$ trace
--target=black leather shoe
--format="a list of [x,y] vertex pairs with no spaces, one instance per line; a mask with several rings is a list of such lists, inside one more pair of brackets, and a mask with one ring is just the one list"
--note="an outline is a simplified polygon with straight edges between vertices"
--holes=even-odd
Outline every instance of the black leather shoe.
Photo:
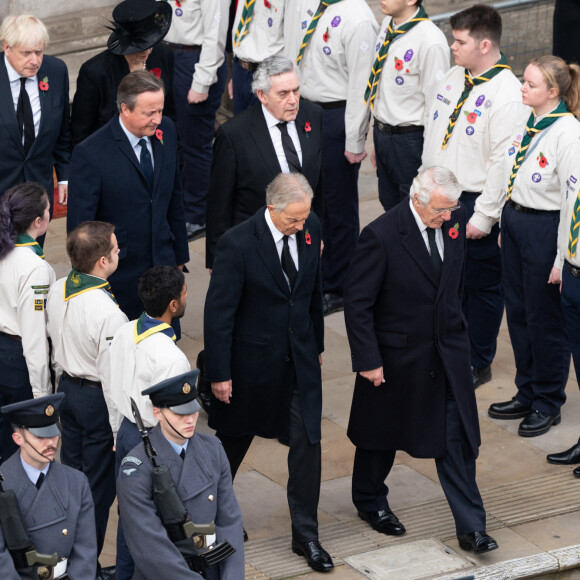
[[492,551],[498,548],[497,542],[484,531],[483,531],[466,534],[458,535],[457,538],[462,549],[468,551],[472,551],[476,554]]
[[561,415],[549,415],[537,410],[533,411],[519,424],[518,435],[524,437],[531,437],[543,435],[548,432],[552,425],[558,425],[561,421]]
[[490,365],[480,368],[472,367],[472,378],[473,384],[474,390],[481,385],[486,383],[490,381],[492,377],[491,366]]
[[573,475],[576,477],[580,478],[580,467],[578,467],[573,470]]
[[404,526],[390,509],[371,512],[366,512],[358,511],[359,517],[370,524],[377,532],[389,535],[403,535],[406,531]]
[[531,408],[521,403],[514,397],[511,401],[492,404],[488,410],[488,415],[493,418],[500,419],[517,419],[525,417],[530,414]]
[[326,316],[344,309],[344,304],[343,297],[335,293],[328,292],[323,294],[323,315]]
[[206,228],[205,224],[193,224],[186,221],[186,230],[188,241],[191,241],[203,236],[205,236]]
[[559,453],[555,453],[547,455],[547,461],[552,464],[571,465],[580,463],[580,444],[575,444],[569,449],[565,451]]
[[335,567],[329,554],[323,549],[318,540],[302,542],[292,539],[292,551],[297,554],[306,558],[309,566],[315,570],[323,572],[329,571]]
[[116,572],[116,568],[115,566],[111,566],[109,567],[101,568],[101,570],[100,575],[97,576],[97,580],[114,580],[115,578]]

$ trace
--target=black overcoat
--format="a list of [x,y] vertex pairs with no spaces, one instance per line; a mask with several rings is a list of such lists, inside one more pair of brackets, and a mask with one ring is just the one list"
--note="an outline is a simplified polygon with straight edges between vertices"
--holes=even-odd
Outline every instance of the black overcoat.
[[445,416],[446,384],[450,387],[458,406],[461,419],[471,451],[477,457],[480,440],[478,416],[470,369],[470,343],[461,306],[461,296],[464,267],[466,211],[462,208],[451,214],[451,219],[443,224],[444,256],[441,278],[437,285],[427,248],[409,206],[409,200],[405,199],[397,206],[371,223],[363,230],[347,276],[344,295],[346,327],[350,344],[354,371],[370,370],[383,366],[386,382],[377,388],[357,374],[348,429],[348,437],[359,448],[379,450],[403,450],[416,457],[443,457],[445,453]]

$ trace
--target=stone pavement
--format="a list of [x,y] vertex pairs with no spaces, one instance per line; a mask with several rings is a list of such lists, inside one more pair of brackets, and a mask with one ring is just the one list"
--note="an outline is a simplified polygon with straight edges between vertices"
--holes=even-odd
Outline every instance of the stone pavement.
[[[336,567],[327,577],[337,580],[357,579],[480,578],[519,578],[542,575],[580,566],[580,480],[573,477],[571,467],[550,466],[545,459],[546,453],[564,450],[577,440],[580,429],[580,396],[573,369],[569,381],[562,423],[540,438],[523,439],[517,436],[518,421],[492,421],[485,412],[492,402],[508,400],[515,394],[513,354],[505,324],[502,326],[492,381],[476,390],[483,444],[478,462],[478,481],[488,513],[488,529],[499,542],[500,549],[478,558],[459,549],[454,534],[453,520],[439,485],[433,460],[415,459],[400,451],[389,481],[389,503],[407,527],[407,535],[395,538],[378,534],[359,519],[349,497],[354,449],[345,435],[354,381],[342,312],[326,317],[326,350],[323,356],[323,401],[322,442],[323,468],[319,517],[321,542],[333,556]],[[290,522],[285,493],[287,448],[274,441],[256,438],[236,478],[235,488],[250,540],[246,545],[246,579],[303,577],[318,578],[290,548]],[[202,329],[203,307],[210,274],[204,267],[204,238],[190,243],[191,259],[186,277],[189,293],[187,312],[182,323],[183,338],[179,344],[193,365],[203,344]],[[375,175],[368,160],[364,161],[360,179],[361,226],[381,214]],[[50,226],[45,247],[47,259],[54,267],[59,277],[67,274],[69,268],[64,247],[65,219],[57,219]],[[114,563],[116,516],[114,505],[102,565]],[[197,426],[201,432],[210,432],[203,411]],[[580,578],[580,571],[571,570],[560,578]]]

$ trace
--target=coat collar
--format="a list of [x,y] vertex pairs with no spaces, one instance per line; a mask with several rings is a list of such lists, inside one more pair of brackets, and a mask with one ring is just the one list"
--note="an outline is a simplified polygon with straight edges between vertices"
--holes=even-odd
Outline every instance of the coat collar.
[[255,143],[257,151],[270,174],[275,175],[280,173],[281,169],[267,124],[262,111],[262,104],[258,103],[250,109],[251,136]]

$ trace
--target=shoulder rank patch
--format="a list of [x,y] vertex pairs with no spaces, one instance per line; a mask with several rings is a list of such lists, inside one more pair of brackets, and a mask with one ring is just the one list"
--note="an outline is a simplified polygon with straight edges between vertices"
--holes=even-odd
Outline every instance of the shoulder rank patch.
[[49,290],[49,286],[48,284],[46,285],[33,285],[30,287],[34,290],[34,294],[48,294]]
[[43,311],[44,309],[44,300],[42,299],[35,299],[34,302],[34,310],[37,311]]
[[122,461],[121,465],[123,466],[127,463],[132,463],[138,466],[142,464],[141,460],[133,456],[126,456]]

